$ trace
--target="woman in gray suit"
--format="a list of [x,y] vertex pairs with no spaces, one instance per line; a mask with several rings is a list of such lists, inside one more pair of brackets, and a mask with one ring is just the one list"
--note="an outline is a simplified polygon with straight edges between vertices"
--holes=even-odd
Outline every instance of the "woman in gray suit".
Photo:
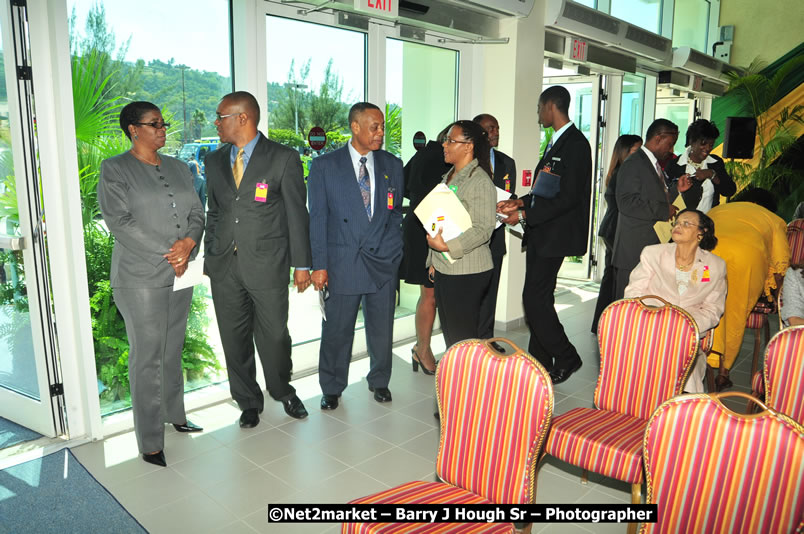
[[157,153],[165,144],[167,127],[159,108],[148,102],[131,102],[120,113],[120,126],[132,143],[130,150],[102,162],[97,194],[102,216],[115,239],[110,276],[115,302],[125,321],[129,344],[129,377],[135,432],[142,457],[148,463],[166,467],[164,452],[164,422],[172,423],[178,432],[200,432],[201,428],[187,421],[184,406],[184,390],[181,359],[186,327],[192,296],[192,288],[173,292],[174,278],[184,275],[189,260],[195,257],[204,227],[204,214],[187,165],[182,161]]

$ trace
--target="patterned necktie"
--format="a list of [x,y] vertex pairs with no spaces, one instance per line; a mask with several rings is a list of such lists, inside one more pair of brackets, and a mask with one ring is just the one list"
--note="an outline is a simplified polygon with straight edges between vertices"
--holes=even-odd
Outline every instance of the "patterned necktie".
[[671,204],[667,185],[664,172],[658,160],[657,161],[655,166],[658,174],[659,179],[663,187],[664,193],[665,193],[668,204]]
[[236,187],[239,188],[243,176],[244,170],[244,163],[243,159],[244,155],[244,148],[240,148],[236,156],[235,162],[232,168],[233,175]]
[[358,179],[359,185],[363,199],[364,206],[369,220],[371,220],[371,193],[370,180],[366,165],[367,157],[360,157],[360,165],[358,173]]

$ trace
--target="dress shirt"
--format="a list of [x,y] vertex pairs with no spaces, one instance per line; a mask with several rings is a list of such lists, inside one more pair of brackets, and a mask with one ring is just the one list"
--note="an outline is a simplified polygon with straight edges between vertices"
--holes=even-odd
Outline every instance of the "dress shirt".
[[[655,171],[658,161],[658,160],[651,150],[647,149],[643,144],[640,148],[648,157]],[[665,181],[665,177],[660,175],[659,176],[664,184]]]
[[[251,156],[255,148],[260,136],[259,131],[256,136],[243,147],[244,151],[243,158],[243,171],[244,175],[249,162]],[[237,157],[239,149],[236,145],[232,144],[230,152],[230,163],[233,167]]]
[[493,147],[490,150],[490,165],[492,173],[494,173],[496,161],[495,163],[495,151]]
[[[370,151],[365,155],[366,159],[366,167],[369,177],[370,183],[371,205],[371,214],[373,218],[375,207],[375,184],[373,151]],[[360,154],[353,146],[351,142],[347,144],[355,172],[355,179],[359,182],[359,170],[361,165],[360,158],[365,156]]]
[[[552,146],[554,146],[562,134],[573,124],[572,121],[570,121],[567,123],[558,130],[554,132],[548,144]],[[545,155],[547,152],[545,150]]]

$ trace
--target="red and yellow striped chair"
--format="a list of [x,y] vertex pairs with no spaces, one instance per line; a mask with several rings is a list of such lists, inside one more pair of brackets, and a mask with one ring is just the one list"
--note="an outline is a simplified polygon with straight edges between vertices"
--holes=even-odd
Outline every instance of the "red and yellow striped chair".
[[752,382],[753,396],[760,399],[765,398],[765,404],[772,409],[788,416],[799,422],[804,424],[804,326],[793,326],[779,332],[770,340],[765,353],[764,370],[760,373],[756,373]]
[[750,397],[745,393],[729,392],[710,395],[687,395],[674,398],[662,404],[652,416],[644,434],[644,457],[647,487],[647,503],[658,505],[657,523],[643,523],[641,533],[727,533],[760,534],[801,532],[804,527],[804,497],[804,427],[790,418],[769,409],[757,415],[738,415],[722,404],[723,397]]
[[[441,427],[440,442],[436,462],[436,473],[441,482],[416,481],[355,500],[349,504],[401,504],[530,504],[535,499],[535,467],[552,418],[553,402],[552,384],[547,372],[536,360],[507,340],[498,338],[487,340],[469,340],[453,345],[439,362],[436,375],[436,385]],[[513,524],[352,523],[341,526],[343,533],[485,533],[515,533]],[[489,344],[494,341],[507,343],[515,349],[512,354],[499,354]]]
[[[632,503],[641,502],[642,464],[642,440],[647,422],[656,407],[666,400],[680,393],[690,371],[699,343],[697,326],[691,315],[654,295],[617,301],[608,306],[601,315],[598,331],[601,361],[594,401],[596,408],[576,408],[555,418],[544,452],[583,469],[585,482],[587,470],[630,483],[632,487]],[[661,307],[648,306],[644,301],[655,299],[665,302]],[[630,525],[629,531],[634,532],[637,525]]]
[[787,226],[787,237],[791,252],[791,264],[799,264],[804,263],[804,219],[797,219],[790,222]]

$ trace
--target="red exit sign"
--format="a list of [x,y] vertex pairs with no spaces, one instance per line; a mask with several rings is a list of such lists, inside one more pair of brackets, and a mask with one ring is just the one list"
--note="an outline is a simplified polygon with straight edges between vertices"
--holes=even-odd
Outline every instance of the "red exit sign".
[[584,62],[587,60],[588,52],[588,43],[582,39],[572,38],[570,42],[571,42],[570,54],[570,59]]
[[354,5],[355,9],[361,12],[373,15],[396,18],[398,15],[398,4],[400,0],[354,0]]

